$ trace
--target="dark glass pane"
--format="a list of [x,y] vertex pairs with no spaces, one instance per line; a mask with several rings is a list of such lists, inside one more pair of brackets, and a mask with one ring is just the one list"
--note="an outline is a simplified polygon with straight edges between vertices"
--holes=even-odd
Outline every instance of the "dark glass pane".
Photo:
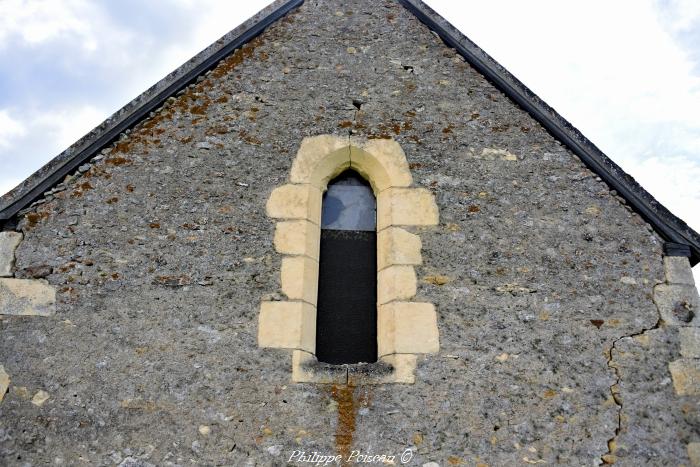
[[317,311],[316,355],[320,362],[335,364],[373,362],[377,361],[376,262],[376,203],[370,187],[360,176],[348,170],[330,183],[323,202],[322,228],[321,233]]

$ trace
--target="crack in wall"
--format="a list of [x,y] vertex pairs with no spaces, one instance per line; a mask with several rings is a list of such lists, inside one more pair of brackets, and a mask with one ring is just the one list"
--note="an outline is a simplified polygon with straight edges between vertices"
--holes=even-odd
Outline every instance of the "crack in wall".
[[615,339],[607,352],[607,365],[615,374],[616,380],[610,387],[611,396],[617,407],[617,424],[613,436],[607,441],[608,451],[600,457],[604,465],[614,464],[616,460],[615,452],[617,447],[617,440],[622,428],[622,414],[624,406],[620,393],[620,385],[622,381],[622,377],[617,366],[613,362],[614,357],[613,353],[616,349],[616,345],[620,340],[644,335],[648,332],[659,328],[663,322],[660,309],[655,299],[655,294],[658,284],[654,287],[652,299],[657,312],[657,321],[653,326],[631,334],[621,336]]

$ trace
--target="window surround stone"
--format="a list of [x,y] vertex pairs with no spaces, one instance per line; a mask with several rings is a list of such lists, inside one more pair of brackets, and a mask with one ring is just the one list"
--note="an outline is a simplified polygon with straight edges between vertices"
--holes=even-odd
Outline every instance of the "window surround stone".
[[[281,290],[287,297],[286,301],[263,301],[260,306],[258,341],[259,347],[292,349],[292,381],[297,382],[369,384],[394,383],[414,383],[417,355],[439,352],[439,335],[436,310],[432,304],[408,301],[416,294],[416,278],[414,266],[422,263],[420,237],[401,227],[437,225],[439,217],[437,205],[431,192],[427,189],[411,187],[412,178],[405,155],[399,144],[391,139],[369,139],[328,135],[303,138],[292,166],[288,183],[275,189],[271,194],[266,205],[267,216],[277,220],[274,238],[275,250],[283,255],[281,270]],[[331,365],[318,362],[315,356],[315,332],[322,197],[329,181],[350,167],[369,181],[377,200],[378,363],[347,365]]]

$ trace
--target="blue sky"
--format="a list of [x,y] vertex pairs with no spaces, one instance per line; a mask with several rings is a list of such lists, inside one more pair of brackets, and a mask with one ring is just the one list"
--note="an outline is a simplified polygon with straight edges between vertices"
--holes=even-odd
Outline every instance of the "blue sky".
[[[426,1],[495,58],[571,122],[673,212],[700,231],[700,4],[699,0],[540,0],[531,3],[518,0],[465,1],[431,0]],[[177,66],[266,5],[268,1],[179,0],[115,1],[57,0],[0,0],[0,192],[4,193]]]

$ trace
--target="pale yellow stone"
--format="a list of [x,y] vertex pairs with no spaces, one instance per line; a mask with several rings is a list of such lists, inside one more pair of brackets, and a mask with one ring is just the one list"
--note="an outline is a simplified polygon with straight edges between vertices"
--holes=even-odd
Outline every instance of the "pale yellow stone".
[[509,354],[507,353],[503,353],[495,357],[497,361],[501,362],[505,362],[509,358]]
[[316,308],[306,302],[279,302],[262,302],[260,308],[258,335],[258,343],[260,347],[297,349],[301,349],[313,353],[315,349],[316,319]]
[[198,428],[198,432],[203,436],[208,436],[211,432],[211,430],[209,426],[205,425],[200,425]]
[[318,274],[318,262],[306,256],[283,257],[281,267],[281,289],[290,300],[302,300],[315,306],[317,302]]
[[692,466],[700,466],[700,442],[692,442],[688,444],[687,449],[688,456]]
[[481,158],[489,160],[493,160],[498,159],[509,161],[516,161],[518,160],[517,156],[504,149],[484,148],[481,154]]
[[55,290],[46,280],[18,279],[0,279],[0,314],[11,315],[48,316],[55,314]]
[[22,233],[11,231],[2,231],[0,234],[0,277],[11,277],[15,259],[15,251],[23,237]]
[[294,350],[292,354],[292,382],[310,382],[324,384],[346,384],[347,380],[347,369],[339,366],[333,366],[329,365],[321,368],[313,355],[303,350]]
[[377,195],[377,231],[390,226],[413,225],[420,226],[437,225],[439,221],[439,215],[438,208],[433,195],[429,190],[421,188],[388,188]]
[[2,401],[9,387],[10,381],[9,373],[8,375],[1,364],[0,366],[0,402]]
[[43,405],[50,397],[49,393],[43,390],[38,390],[33,397],[31,401],[32,404],[39,407]]
[[329,180],[350,166],[350,159],[349,138],[331,135],[318,135],[320,136],[308,137],[303,139],[292,166],[290,176],[291,183],[298,184],[311,184],[324,191]]
[[435,353],[439,351],[439,334],[437,324],[437,316],[434,306],[430,303],[392,302],[378,307],[378,353],[380,357],[396,353],[406,354],[427,353]]
[[377,236],[377,262],[379,270],[395,265],[418,265],[422,263],[421,252],[421,241],[419,236],[397,227],[391,227],[380,231]]
[[291,219],[306,219],[316,224],[320,224],[322,194],[319,188],[309,184],[299,185],[288,184],[277,188],[271,194],[266,206],[267,215],[272,218]]
[[373,187],[375,194],[391,187],[407,187],[411,185],[412,178],[407,160],[401,146],[395,141],[391,139],[377,139],[367,140],[359,138],[351,138],[350,157],[352,168],[366,178]]
[[296,255],[304,255],[318,261],[319,255],[320,233],[320,227],[317,225],[305,220],[298,220],[296,221],[283,221],[277,223],[274,238],[274,243],[276,251],[283,254]]
[[669,363],[669,366],[675,391],[679,395],[700,395],[700,360],[683,358]]
[[417,286],[417,281],[415,272],[413,266],[391,266],[379,272],[377,278],[377,299],[379,305],[396,300],[407,300],[411,298],[416,294]]

